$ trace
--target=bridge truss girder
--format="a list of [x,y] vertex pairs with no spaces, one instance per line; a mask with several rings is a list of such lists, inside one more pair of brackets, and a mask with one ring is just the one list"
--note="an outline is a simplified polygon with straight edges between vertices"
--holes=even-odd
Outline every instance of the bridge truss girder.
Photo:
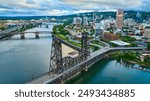
[[51,54],[50,61],[49,74],[59,74],[63,72],[63,71],[68,69],[74,66],[82,61],[86,60],[90,54],[89,48],[88,39],[87,33],[82,33],[81,49],[80,55],[78,57],[74,58],[70,58],[68,57],[62,58],[62,41],[53,35],[52,38],[53,36],[52,43]]
[[62,45],[60,41],[61,40],[59,40],[53,36],[52,43],[51,53],[50,62],[49,73],[52,74],[50,73],[58,74],[62,72],[63,71],[63,67],[62,52]]

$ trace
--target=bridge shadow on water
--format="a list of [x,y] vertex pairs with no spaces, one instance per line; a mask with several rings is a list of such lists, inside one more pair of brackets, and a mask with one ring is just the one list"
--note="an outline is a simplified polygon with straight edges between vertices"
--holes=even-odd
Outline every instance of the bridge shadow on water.
[[[102,73],[105,68],[105,67],[108,63],[108,59],[103,59],[97,62],[88,69],[88,71],[82,71],[80,74],[73,78],[65,82],[65,84],[89,84],[89,81],[94,78],[97,74]],[[101,66],[98,65],[101,64]],[[91,81],[90,85],[92,83]]]
[[[138,69],[128,66],[126,66],[120,63],[113,59],[103,59],[99,61],[92,66],[91,67],[86,73],[86,71],[82,71],[79,75],[65,82],[67,84],[150,84],[150,73],[144,71],[140,69]],[[136,65],[135,63],[134,65]]]

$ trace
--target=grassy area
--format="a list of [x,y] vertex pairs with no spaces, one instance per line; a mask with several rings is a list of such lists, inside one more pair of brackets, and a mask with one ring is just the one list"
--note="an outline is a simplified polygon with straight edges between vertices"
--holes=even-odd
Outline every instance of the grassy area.
[[53,34],[62,39],[76,46],[81,47],[81,44],[75,42],[70,40],[68,40],[70,39],[66,36],[69,35],[69,32],[64,29],[65,28],[65,24],[61,25],[54,26],[53,30]]
[[81,44],[75,42],[70,40],[69,39],[66,35],[60,34],[54,34],[61,39],[62,39],[76,46],[81,47]]
[[105,46],[105,44],[101,42],[97,41],[99,40],[95,40],[90,43],[98,45],[102,46]]
[[93,52],[99,50],[100,48],[96,46],[90,45],[90,50],[91,48]]
[[[56,25],[58,26],[54,26],[53,30],[53,34],[61,39],[66,41],[76,46],[81,47],[81,44],[79,43],[73,42],[75,41],[69,40],[70,39],[66,36],[69,35],[69,32],[64,29],[65,27],[65,25]],[[101,49],[99,47],[95,46],[90,46],[90,50],[91,49],[94,51],[99,50],[97,49]],[[104,44],[96,41],[97,44],[98,42],[98,45],[102,45],[103,47]]]
[[[69,38],[65,35],[59,34],[55,34],[56,36],[72,44],[76,46],[81,47],[81,44],[79,43],[77,43],[73,41],[69,40]],[[100,50],[100,48],[96,46],[90,45],[90,49],[92,49],[92,51],[97,51],[99,48]]]
[[54,34],[61,39],[66,40],[67,42],[68,39],[65,35],[59,34]]
[[81,47],[81,44],[75,42],[70,40],[68,40],[66,41],[76,46]]

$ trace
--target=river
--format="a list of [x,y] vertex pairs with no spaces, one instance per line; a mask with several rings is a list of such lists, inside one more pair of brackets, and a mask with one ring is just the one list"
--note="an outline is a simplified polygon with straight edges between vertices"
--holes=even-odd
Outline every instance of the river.
[[66,83],[71,84],[101,84],[150,84],[150,73],[139,70],[125,66],[121,64],[116,62],[116,60],[104,59],[103,59],[92,66],[87,72],[83,72],[79,75]]
[[[49,68],[50,59],[51,43],[51,35],[49,34],[40,34],[40,39],[35,39],[35,35],[31,33],[30,34],[26,34],[25,38],[27,39],[21,40],[19,35],[14,35],[11,39],[3,41],[0,41],[0,84],[22,84],[46,72],[48,72]],[[146,83],[150,83],[150,73],[145,72],[131,68],[129,68],[120,64],[116,63],[116,60],[103,60],[98,62],[94,65],[92,67],[89,71],[86,72],[82,72],[80,75],[66,83],[70,83],[93,84],[120,84],[125,83],[130,84],[141,83],[139,84]],[[32,31],[37,30],[44,30],[41,28],[34,28],[30,30]],[[50,25],[48,30],[52,30],[52,25]]]
[[[16,35],[11,38],[11,39],[3,41],[0,41],[0,83],[3,84],[5,83],[10,84],[20,84],[25,83],[30,80],[48,71],[49,69],[50,58],[51,44],[51,35],[46,33],[44,34],[40,34],[40,39],[35,39],[35,34],[31,33],[30,34],[26,34],[25,37],[27,39],[22,40],[20,39],[20,35]],[[45,28],[34,28],[29,31],[42,30],[44,30],[46,29]],[[51,24],[47,30],[52,30],[52,26]]]

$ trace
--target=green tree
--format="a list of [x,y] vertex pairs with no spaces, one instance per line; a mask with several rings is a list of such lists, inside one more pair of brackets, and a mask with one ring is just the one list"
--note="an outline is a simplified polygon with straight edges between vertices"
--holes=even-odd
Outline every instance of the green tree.
[[121,40],[127,42],[132,42],[136,41],[136,39],[132,37],[128,36],[123,36],[122,35]]
[[147,49],[150,50],[150,41],[147,45]]

